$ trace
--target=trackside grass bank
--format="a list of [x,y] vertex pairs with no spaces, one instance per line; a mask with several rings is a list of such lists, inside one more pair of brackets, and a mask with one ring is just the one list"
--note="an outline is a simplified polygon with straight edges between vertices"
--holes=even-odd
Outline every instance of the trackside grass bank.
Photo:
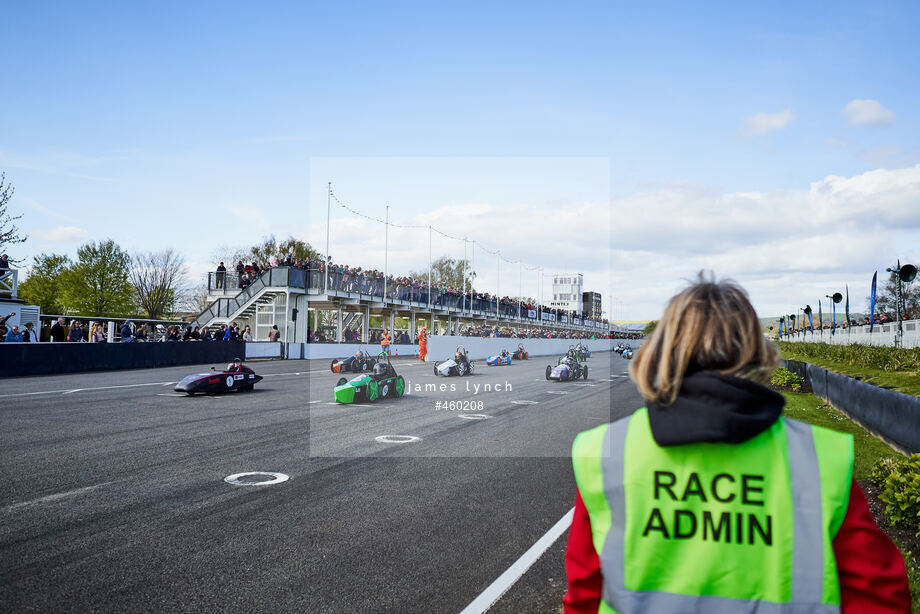
[[899,348],[866,346],[857,344],[843,346],[817,343],[779,342],[782,358],[807,362],[841,374],[849,376],[915,396],[920,396],[920,348],[905,349]]
[[[784,415],[807,423],[854,435],[854,478],[861,483],[870,501],[870,508],[879,526],[891,536],[903,554],[907,567],[913,603],[912,612],[920,614],[920,567],[916,555],[920,554],[914,545],[907,543],[903,532],[889,526],[883,512],[885,505],[878,500],[878,487],[868,482],[873,466],[882,458],[904,459],[903,455],[849,419],[843,414],[810,393],[782,392],[786,399]],[[900,539],[891,533],[901,535]],[[818,365],[809,357],[810,362]]]

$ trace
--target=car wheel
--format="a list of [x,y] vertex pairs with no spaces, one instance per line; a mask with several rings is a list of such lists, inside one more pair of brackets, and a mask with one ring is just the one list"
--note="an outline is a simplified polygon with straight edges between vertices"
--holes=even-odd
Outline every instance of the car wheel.
[[392,385],[388,382],[383,382],[380,388],[380,398],[386,398],[391,396],[391,391]]
[[552,367],[548,365],[546,368],[545,374],[546,380],[550,380],[550,378],[552,371]]
[[586,380],[588,379],[588,366],[584,367],[583,375],[583,379]]
[[433,367],[433,371],[435,376],[438,376],[438,368],[437,368],[439,363],[437,362],[435,362]]
[[379,394],[378,385],[376,381],[372,381],[368,384],[367,393],[367,398],[369,402],[374,402],[379,398]]
[[401,376],[397,376],[394,386],[395,396],[400,397],[404,395],[405,389],[405,379]]
[[330,368],[333,373],[336,372],[335,369],[336,360],[332,360],[331,365],[330,363]]
[[458,363],[457,370],[459,375],[461,376],[465,376],[467,372],[465,363]]
[[361,363],[361,370],[363,371],[367,371],[368,367],[367,361],[362,360]]

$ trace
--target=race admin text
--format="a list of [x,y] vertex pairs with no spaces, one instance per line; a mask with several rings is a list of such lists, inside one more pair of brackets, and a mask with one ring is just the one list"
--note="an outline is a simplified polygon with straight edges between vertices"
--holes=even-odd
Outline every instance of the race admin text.
[[[652,508],[644,525],[643,537],[658,535],[666,539],[697,539],[717,542],[753,545],[757,543],[772,547],[772,516],[762,514],[764,503],[764,476],[749,474],[734,475],[727,473],[722,473],[703,479],[695,472],[690,473],[685,483],[678,483],[677,476],[670,471],[656,470],[654,474],[654,501],[693,502],[709,504],[713,510],[674,509],[672,513],[665,513],[657,506]],[[719,510],[720,504],[733,504],[734,509],[730,511]],[[750,507],[750,511],[738,512],[737,504]]]

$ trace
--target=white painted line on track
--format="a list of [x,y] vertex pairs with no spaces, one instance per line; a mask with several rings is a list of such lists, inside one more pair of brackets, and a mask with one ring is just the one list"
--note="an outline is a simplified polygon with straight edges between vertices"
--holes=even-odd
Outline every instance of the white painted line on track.
[[516,582],[571,525],[574,514],[574,508],[572,508],[545,534],[459,614],[483,614]]
[[187,394],[179,393],[157,393],[156,397],[157,396],[174,397],[183,397],[188,396]]
[[4,511],[11,511],[19,508],[36,504],[47,503],[87,492],[112,483],[113,482],[107,482],[95,485],[55,494],[28,501],[15,504],[3,508]]
[[96,387],[80,389],[69,389],[10,394],[0,395],[0,398],[4,398],[41,395],[46,394],[62,394],[73,393],[79,391],[89,391],[138,387],[147,386],[158,386],[172,384],[177,382],[155,382],[153,383],[145,383],[121,385]]
[[511,401],[513,404],[526,405],[536,404],[540,403],[538,401],[526,400],[513,400]]
[[391,443],[395,444],[412,443],[422,440],[421,438],[416,436],[398,435],[383,435],[375,438],[375,441],[382,443]]
[[371,407],[373,406],[365,404],[349,403],[327,402],[326,405],[341,406],[364,407]]
[[575,385],[583,387],[593,387],[597,385],[593,383],[587,383],[581,382],[583,383],[576,383]]
[[[281,473],[254,471],[250,471],[231,475],[224,478],[225,482],[235,485],[246,486],[259,486],[272,485],[284,482],[290,479],[288,475]],[[249,482],[242,479],[248,476],[269,476],[273,479],[257,482]]]
[[321,400],[312,400],[314,401],[309,401],[308,404],[314,404],[322,402]]
[[568,394],[568,391],[564,391],[548,390],[549,391],[544,391],[548,394],[563,395]]
[[457,417],[462,419],[473,420],[483,420],[490,419],[493,417],[488,415],[482,414],[470,414],[466,415],[458,415]]

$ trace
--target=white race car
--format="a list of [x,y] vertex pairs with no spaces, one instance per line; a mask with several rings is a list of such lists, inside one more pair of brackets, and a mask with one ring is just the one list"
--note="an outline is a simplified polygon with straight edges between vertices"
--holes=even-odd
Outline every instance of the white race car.
[[453,358],[447,360],[442,362],[435,362],[433,370],[435,375],[448,376],[464,376],[473,374],[474,370],[474,365],[468,358],[466,349],[462,346],[458,346]]

